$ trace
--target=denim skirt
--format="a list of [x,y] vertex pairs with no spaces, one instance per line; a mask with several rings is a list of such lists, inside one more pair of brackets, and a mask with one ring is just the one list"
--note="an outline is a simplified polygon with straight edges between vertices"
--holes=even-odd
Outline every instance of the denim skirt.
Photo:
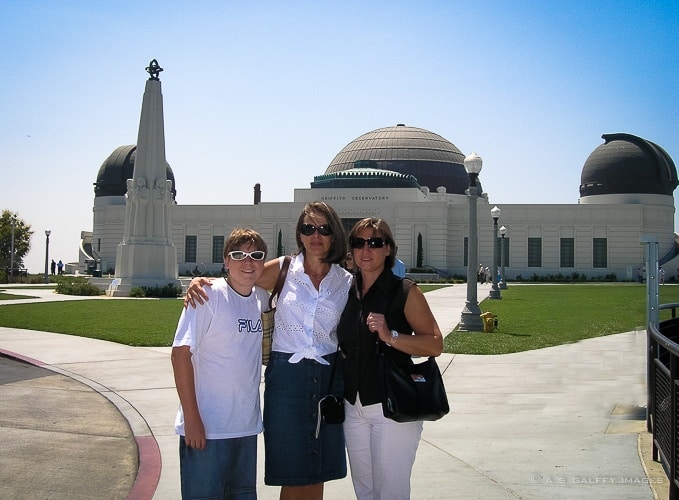
[[[291,354],[274,351],[266,368],[263,415],[265,451],[265,484],[279,486],[301,486],[315,484],[346,477],[347,471],[343,425],[321,423],[320,434],[316,439],[316,431],[318,415],[318,400],[327,395],[333,362],[337,354],[323,356],[332,365],[323,365],[314,360],[304,359],[294,364],[288,362]],[[333,381],[332,394],[343,396],[343,363],[338,359]]]

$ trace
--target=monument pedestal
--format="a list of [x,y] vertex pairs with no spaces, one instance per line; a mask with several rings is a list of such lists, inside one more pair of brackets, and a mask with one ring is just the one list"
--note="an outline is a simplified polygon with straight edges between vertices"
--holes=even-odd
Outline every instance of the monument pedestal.
[[116,253],[116,269],[115,276],[126,282],[134,279],[144,283],[150,279],[162,281],[177,281],[178,272],[176,247],[172,245],[167,245],[151,243],[140,243],[128,244],[123,242],[118,245]]
[[162,287],[168,284],[182,285],[177,277],[178,273],[176,249],[174,245],[159,244],[152,242],[128,244],[123,242],[118,245],[116,255],[116,270],[115,277],[120,280],[116,291],[111,295],[116,296],[129,296],[129,292],[132,287],[139,286],[153,287],[157,286]]

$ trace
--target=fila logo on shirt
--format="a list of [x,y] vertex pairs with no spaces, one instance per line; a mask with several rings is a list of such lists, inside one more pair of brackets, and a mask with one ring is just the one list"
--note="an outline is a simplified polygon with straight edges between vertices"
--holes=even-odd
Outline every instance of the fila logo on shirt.
[[238,320],[238,331],[241,333],[245,332],[246,333],[262,333],[262,328],[261,319],[254,321],[251,319],[246,318],[242,318]]

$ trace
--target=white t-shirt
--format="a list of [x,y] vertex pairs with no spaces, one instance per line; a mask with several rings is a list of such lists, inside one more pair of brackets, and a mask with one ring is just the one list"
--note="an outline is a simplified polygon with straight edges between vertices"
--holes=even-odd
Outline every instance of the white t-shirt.
[[[253,435],[262,431],[259,388],[261,380],[261,341],[262,335],[261,310],[267,306],[269,292],[259,287],[254,287],[252,293],[246,297],[240,295],[228,285],[224,279],[215,280],[212,287],[204,287],[210,301],[195,308],[188,307],[183,310],[176,331],[173,347],[190,346],[198,406],[205,429],[207,439],[223,439]],[[176,434],[184,435],[184,417],[181,404],[175,422]]]
[[322,281],[317,291],[309,276],[304,273],[304,254],[298,254],[292,258],[285,283],[281,291],[277,305],[272,350],[292,354],[289,361],[294,364],[305,358],[313,359],[322,364],[330,364],[320,356],[333,353],[337,350],[337,325],[348,298],[348,293],[354,276],[337,264],[332,264],[330,270]]

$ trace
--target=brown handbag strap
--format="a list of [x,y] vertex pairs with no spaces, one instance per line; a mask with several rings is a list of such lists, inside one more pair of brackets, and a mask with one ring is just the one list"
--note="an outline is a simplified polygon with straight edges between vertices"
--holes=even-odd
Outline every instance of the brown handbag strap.
[[283,287],[291,260],[291,256],[287,255],[284,258],[283,264],[281,268],[277,279],[273,289],[269,298],[269,310],[273,310],[273,301],[275,297],[277,298],[281,291]]

